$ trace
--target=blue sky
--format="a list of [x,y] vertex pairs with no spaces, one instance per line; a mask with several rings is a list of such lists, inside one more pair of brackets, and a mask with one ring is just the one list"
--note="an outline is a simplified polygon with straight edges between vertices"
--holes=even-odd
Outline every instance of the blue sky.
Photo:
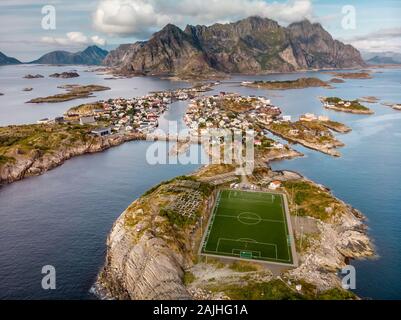
[[[47,52],[54,50],[76,51],[84,48],[88,45],[96,44],[107,49],[113,48],[122,43],[129,43],[146,39],[154,32],[170,22],[184,28],[186,24],[211,24],[215,22],[230,22],[252,15],[261,15],[278,21],[283,25],[306,18],[320,23],[336,38],[354,45],[362,51],[394,51],[401,52],[401,1],[397,0],[366,1],[358,0],[282,0],[278,1],[262,0],[85,0],[0,0],[0,51],[8,55],[26,61],[32,60]],[[41,10],[44,5],[53,5],[56,10],[56,30],[44,30],[41,25],[43,16]],[[343,22],[347,18],[342,11],[346,5],[355,9],[355,28],[344,27]]]

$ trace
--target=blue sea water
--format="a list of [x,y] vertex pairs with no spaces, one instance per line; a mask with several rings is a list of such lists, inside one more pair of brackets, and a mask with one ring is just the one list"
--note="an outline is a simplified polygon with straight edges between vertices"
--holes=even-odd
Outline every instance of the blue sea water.
[[[89,291],[104,260],[106,237],[116,219],[131,202],[149,188],[163,180],[195,170],[200,165],[163,165],[151,166],[146,161],[147,142],[131,142],[99,154],[82,156],[68,161],[62,166],[39,177],[30,178],[0,189],[0,299],[39,299],[43,298],[88,299],[93,298]],[[287,114],[295,118],[306,112],[328,115],[331,119],[343,122],[354,129],[350,134],[338,136],[347,145],[341,149],[343,157],[335,158],[298,146],[293,146],[305,154],[304,158],[273,163],[273,168],[295,170],[314,180],[331,188],[334,194],[363,212],[368,219],[369,234],[374,241],[378,256],[376,260],[354,261],[357,272],[357,293],[362,296],[377,299],[401,299],[401,167],[401,113],[378,103],[368,105],[376,112],[371,116],[351,115],[322,109],[317,96],[338,96],[349,99],[359,98],[365,96],[376,96],[383,102],[401,102],[401,69],[381,69],[376,71],[372,80],[348,80],[343,84],[335,84],[335,89],[313,88],[299,90],[271,91],[241,87],[237,81],[257,79],[293,79],[303,76],[316,76],[326,81],[333,76],[324,72],[316,72],[297,74],[278,74],[259,77],[238,76],[216,87],[215,92],[224,91],[267,96]],[[17,72],[11,67],[0,68],[0,91],[6,94],[0,98],[0,125],[34,122],[40,118],[57,115],[82,101],[53,105],[25,105],[26,98],[58,92],[55,85],[49,82],[31,92],[29,97],[18,89],[28,86],[20,76],[29,73],[39,73],[46,74],[54,71],[57,67],[21,66]],[[108,81],[95,73],[84,73],[86,83],[103,84],[105,80],[113,90],[99,94],[98,98],[142,95],[149,91],[185,86],[189,84],[149,78],[138,78]],[[57,290],[49,292],[41,289],[41,267],[48,264],[57,267]],[[173,105],[160,121],[165,129],[169,120],[179,120],[182,128],[182,118],[187,104],[181,102]],[[77,69],[81,67],[66,68],[61,69]]]

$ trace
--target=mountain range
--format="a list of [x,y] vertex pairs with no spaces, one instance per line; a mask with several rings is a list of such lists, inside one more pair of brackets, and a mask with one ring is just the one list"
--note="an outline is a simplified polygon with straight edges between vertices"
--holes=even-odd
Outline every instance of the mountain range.
[[83,51],[73,53],[65,51],[54,51],[46,54],[36,60],[29,63],[36,64],[48,64],[81,65],[100,65],[109,52],[96,46],[90,46]]
[[266,18],[256,17],[250,17],[234,23],[223,24],[188,26],[183,30],[173,24],[169,24],[146,41],[137,42],[133,44],[125,44],[110,52],[103,62],[105,66],[117,67],[122,72],[161,75],[166,74],[184,77],[189,76],[198,76],[222,73],[247,73],[251,74],[275,72],[288,72],[300,70],[346,68],[357,68],[366,66],[359,51],[353,47],[336,40],[318,23],[312,23],[307,20],[291,24],[287,27],[280,26],[277,22]]
[[14,58],[6,56],[6,55],[1,52],[0,53],[0,65],[9,65],[18,64],[22,63],[18,60]]
[[401,53],[391,52],[383,52],[375,53],[369,52],[371,53],[364,53],[363,56],[369,65],[370,64],[374,64],[378,65],[383,64],[401,64]]

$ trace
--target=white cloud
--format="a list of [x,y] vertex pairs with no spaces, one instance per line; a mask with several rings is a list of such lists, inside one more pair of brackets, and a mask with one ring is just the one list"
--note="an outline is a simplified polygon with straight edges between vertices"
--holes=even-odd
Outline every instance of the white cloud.
[[94,35],[96,36],[92,36],[91,39],[94,44],[100,46],[105,46],[106,44],[106,40],[102,38],[98,37],[100,36]]
[[42,36],[41,41],[45,43],[50,44],[61,46],[80,46],[93,44],[103,46],[106,44],[106,40],[96,35],[89,38],[84,34],[81,32],[68,32],[65,37],[43,37]]
[[362,36],[357,36],[352,38],[347,41],[357,48],[364,51],[379,52],[388,51],[401,52],[401,28],[390,28],[386,29],[382,29]]
[[312,0],[292,0],[282,3],[275,2],[269,3],[263,0],[178,0],[174,1],[156,0],[101,0],[98,5],[93,18],[94,25],[97,30],[113,35],[128,36],[147,37],[151,33],[169,23],[173,23],[180,26],[187,24],[211,24],[217,22],[224,22],[233,21],[253,15],[257,15],[270,18],[278,21],[282,23],[288,23],[301,20],[304,18],[312,18]]

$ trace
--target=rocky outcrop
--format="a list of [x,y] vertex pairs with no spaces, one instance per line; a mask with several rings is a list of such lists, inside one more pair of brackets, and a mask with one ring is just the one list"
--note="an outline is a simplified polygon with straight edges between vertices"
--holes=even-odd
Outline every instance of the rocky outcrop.
[[96,46],[90,46],[83,51],[73,53],[65,51],[54,51],[46,54],[41,57],[37,60],[30,62],[33,64],[44,64],[67,65],[100,65],[109,52]]
[[54,78],[61,78],[66,79],[71,78],[75,78],[81,76],[76,72],[63,72],[61,73],[56,73],[49,75],[49,77]]
[[72,147],[63,147],[51,153],[44,153],[37,150],[30,151],[28,154],[24,153],[20,154],[18,150],[15,150],[14,154],[10,155],[15,160],[4,165],[0,166],[0,185],[14,182],[30,176],[35,176],[40,175],[63,164],[67,160],[83,154],[100,152],[112,147],[117,146],[127,141],[138,140],[144,138],[137,135],[130,135],[125,135],[111,136],[102,138],[98,137],[94,137],[86,142]]
[[234,23],[224,24],[215,24],[211,26],[187,26],[184,31],[173,25],[169,24],[159,32],[155,33],[150,40],[130,45],[123,45],[109,53],[103,64],[119,68],[122,72],[149,74],[200,75],[214,73],[253,73],[286,72],[311,69],[354,68],[365,66],[360,54],[355,48],[333,39],[329,33],[319,24],[313,24],[306,20],[283,27],[273,20],[257,17],[251,17]]
[[184,257],[179,252],[172,250],[164,240],[154,235],[151,231],[147,230],[138,240],[135,234],[139,229],[133,230],[126,227],[125,222],[126,217],[133,213],[128,209],[116,222],[111,233],[108,238],[107,243],[108,251],[105,266],[99,277],[98,286],[106,295],[106,297],[123,300],[178,300],[189,299],[190,295],[183,283],[184,270],[183,272]]
[[363,215],[355,209],[343,203],[346,208],[345,212],[329,222],[324,222],[316,220],[319,230],[319,238],[314,240],[306,252],[300,255],[300,263],[299,267],[293,270],[289,271],[289,275],[296,279],[300,279],[314,284],[321,290],[330,289],[334,287],[341,287],[341,281],[336,273],[347,265],[349,259],[362,259],[374,256],[374,251],[373,246],[366,232],[366,228]]

